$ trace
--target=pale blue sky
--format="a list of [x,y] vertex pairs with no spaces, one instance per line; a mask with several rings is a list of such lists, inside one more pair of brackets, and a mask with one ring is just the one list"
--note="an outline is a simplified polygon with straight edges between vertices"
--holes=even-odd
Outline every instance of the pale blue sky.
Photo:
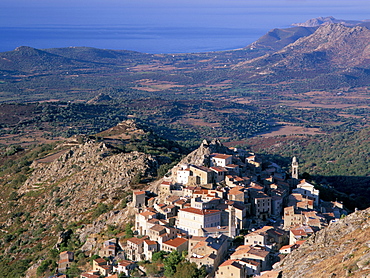
[[[189,25],[210,24],[210,19],[220,14],[220,20],[212,19],[212,26],[220,26],[250,23],[234,16],[236,12],[243,13],[247,16],[252,14],[261,16],[261,21],[276,17],[282,22],[282,18],[286,18],[286,23],[292,23],[290,19],[300,19],[305,20],[312,16],[323,16],[346,17],[346,19],[365,19],[370,12],[370,0],[355,1],[331,0],[322,1],[316,0],[269,0],[252,1],[244,0],[118,0],[1,0],[0,7],[0,26],[18,26],[26,24],[36,25],[57,24],[124,24],[133,21],[132,17],[143,17],[139,19],[144,23],[151,23],[156,24],[159,19],[162,25],[166,20],[170,23]],[[135,22],[140,20],[136,18]]]

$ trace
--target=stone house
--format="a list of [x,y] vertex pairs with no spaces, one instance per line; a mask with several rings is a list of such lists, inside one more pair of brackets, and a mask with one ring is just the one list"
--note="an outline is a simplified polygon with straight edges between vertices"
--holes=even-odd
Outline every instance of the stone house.
[[232,155],[222,154],[215,153],[210,155],[210,166],[215,166],[224,167],[227,165],[232,164],[232,160],[233,156]]
[[143,253],[146,261],[147,260],[152,260],[152,256],[154,253],[159,251],[159,247],[157,242],[147,239],[143,241]]
[[214,181],[215,183],[219,183],[225,180],[225,177],[228,171],[228,170],[223,167],[219,167],[213,166],[215,167],[210,167],[210,170],[214,171]]
[[245,181],[244,179],[236,175],[233,175],[229,174],[225,176],[225,183],[228,187],[232,188],[236,186],[243,186],[243,185]]
[[319,206],[319,190],[315,189],[313,185],[307,182],[303,178],[297,186],[297,188],[292,190],[293,193],[298,193],[307,198],[314,200],[314,206],[317,207]]
[[231,260],[231,259],[222,263],[218,268],[218,269],[215,274],[215,278],[239,278],[243,278],[247,277],[246,270],[244,266],[237,261],[239,260]]
[[203,166],[199,166],[191,165],[190,168],[190,175],[188,179],[188,184],[197,185],[203,185],[212,184],[214,179],[214,172],[208,168]]
[[256,246],[248,245],[242,245],[238,247],[237,248],[233,254],[231,254],[230,259],[235,260],[248,259],[253,260],[259,263],[261,267],[261,271],[268,270],[271,265],[271,261],[270,254],[269,252],[264,249],[266,248]]
[[118,262],[116,266],[113,266],[113,272],[115,272],[119,274],[123,274],[122,273],[129,277],[132,270],[133,270],[137,267],[136,263],[135,263],[131,261],[126,260],[122,260]]
[[272,204],[271,206],[272,197],[269,196],[261,191],[256,191],[258,192],[251,191],[250,197],[251,201],[252,209],[252,215],[253,215],[263,220],[267,220],[271,215]]
[[179,233],[179,230],[175,228],[156,224],[157,225],[152,226],[148,231],[148,235],[151,240],[156,241],[159,245],[160,249],[162,249],[162,245],[164,241],[165,242],[171,239],[177,238],[177,234]]
[[234,219],[231,219],[231,221],[235,223],[235,228],[238,230],[245,229],[247,225],[247,217],[250,213],[250,204],[243,204],[238,202],[230,201],[226,201],[224,206],[219,206],[218,209],[222,210],[222,225],[229,225],[230,223],[230,219],[229,218],[231,214],[230,213],[231,209],[235,210],[234,211]]
[[134,237],[127,240],[127,242],[126,255],[129,260],[134,261],[138,261],[143,260],[145,256],[143,253],[143,247],[144,239],[140,239],[136,237]]
[[100,275],[106,276],[110,273],[112,272],[112,265],[109,265],[107,260],[100,258],[98,258],[93,260],[93,271],[99,271]]
[[246,273],[247,277],[255,277],[256,275],[260,275],[261,269],[261,264],[258,262],[253,260],[247,259],[242,259],[237,261],[246,268]]
[[284,200],[283,197],[279,196],[272,196],[271,199],[271,212],[272,216],[276,216],[277,217],[281,215],[283,211],[283,204]]
[[196,263],[200,267],[205,265],[208,273],[213,273],[225,258],[227,254],[228,244],[228,237],[224,235],[221,235],[217,237],[193,237],[189,239],[189,258],[190,262]]
[[188,249],[188,239],[178,237],[178,238],[167,240],[169,241],[163,242],[161,250],[169,252],[176,251],[180,253],[180,255],[183,251],[187,251]]
[[243,204],[247,202],[248,198],[248,193],[249,192],[245,191],[245,188],[241,186],[235,186],[229,190],[228,195],[227,193],[228,200],[241,203]]
[[149,220],[158,218],[157,217],[158,213],[153,211],[147,210],[146,211],[139,213],[135,215],[135,229],[138,233],[140,235],[145,235],[148,233],[148,229],[154,225],[150,223]]
[[184,185],[186,185],[188,184],[189,176],[191,176],[191,171],[189,167],[189,165],[185,164],[181,165],[180,165],[177,170],[177,183]]
[[171,191],[173,188],[173,184],[172,186],[171,182],[167,181],[163,181],[160,185],[160,193],[166,196],[167,196],[171,195]]
[[301,225],[303,226],[298,226],[294,228],[290,229],[289,234],[289,244],[292,245],[297,243],[297,241],[299,241],[303,240],[307,238],[314,233],[314,232],[311,227]]
[[137,191],[133,193],[133,203],[135,208],[140,208],[138,209],[145,207],[146,203],[146,192],[144,191]]
[[69,251],[63,251],[65,252],[61,252],[59,256],[58,267],[58,271],[60,272],[64,272],[68,269],[69,269],[71,265],[74,261],[74,253]]
[[264,226],[264,227],[248,234],[244,236],[244,244],[247,245],[257,245],[262,246],[266,248],[266,250],[278,250],[284,245],[288,242],[288,236],[286,232],[277,228],[275,228],[271,226]]
[[264,226],[264,227],[248,234],[244,236],[244,244],[247,245],[258,245],[266,247],[269,249],[272,249],[272,246],[274,242],[274,239],[270,237],[267,231],[275,228],[271,226]]
[[284,221],[284,230],[287,230],[291,228],[292,227],[299,226],[303,224],[303,217],[301,212],[296,209],[292,206],[284,208],[284,213],[283,217]]
[[105,241],[102,245],[102,247],[99,251],[99,256],[102,257],[112,257],[116,256],[117,246],[117,240],[115,239]]
[[225,169],[227,169],[228,173],[231,175],[239,176],[241,173],[241,169],[239,165],[235,164],[229,164],[225,166]]
[[177,224],[177,228],[186,233],[198,236],[203,234],[201,228],[212,227],[216,227],[221,225],[221,212],[218,210],[211,210],[191,208],[185,208],[180,210],[179,211]]
[[91,272],[87,272],[81,273],[80,278],[100,278],[101,276],[100,277],[100,272],[98,271],[89,271]]

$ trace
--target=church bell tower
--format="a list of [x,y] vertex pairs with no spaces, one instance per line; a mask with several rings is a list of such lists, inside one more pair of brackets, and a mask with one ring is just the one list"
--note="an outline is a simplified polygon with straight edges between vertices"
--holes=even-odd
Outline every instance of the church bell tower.
[[298,165],[297,158],[294,156],[292,160],[292,178],[294,179],[298,179]]

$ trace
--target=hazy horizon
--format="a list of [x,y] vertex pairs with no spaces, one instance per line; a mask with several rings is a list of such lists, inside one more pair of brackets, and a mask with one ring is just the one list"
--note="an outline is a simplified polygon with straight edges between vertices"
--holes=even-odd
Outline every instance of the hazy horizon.
[[111,0],[50,1],[44,0],[3,0],[0,6],[0,34],[1,40],[0,51],[9,51],[19,46],[24,45],[39,48],[64,47],[71,46],[86,46],[113,49],[124,49],[152,53],[170,53],[212,51],[234,49],[248,45],[272,29],[289,27],[292,23],[303,22],[311,18],[333,16],[338,19],[359,20],[367,20],[370,7],[370,2],[366,1],[247,1],[236,0],[224,1],[219,0],[187,1],[179,0],[175,1],[167,0],[152,1],[148,0],[127,1]]

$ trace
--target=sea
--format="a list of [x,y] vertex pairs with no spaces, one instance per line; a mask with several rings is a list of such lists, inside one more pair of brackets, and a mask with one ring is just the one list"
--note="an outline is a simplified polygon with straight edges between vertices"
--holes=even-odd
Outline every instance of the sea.
[[332,16],[343,19],[362,20],[369,19],[370,1],[349,1],[339,0],[335,1],[297,0],[264,1],[232,0],[227,1],[217,0],[187,0],[138,0],[134,1],[118,0],[81,0],[77,1],[67,0],[32,0],[2,0],[0,4],[0,52],[10,51],[19,46],[29,46],[41,49],[60,47],[83,46],[107,49],[130,50],[148,53],[192,53],[238,49],[246,46],[253,42],[273,28],[288,28],[292,23],[303,22],[312,18],[323,16]]

